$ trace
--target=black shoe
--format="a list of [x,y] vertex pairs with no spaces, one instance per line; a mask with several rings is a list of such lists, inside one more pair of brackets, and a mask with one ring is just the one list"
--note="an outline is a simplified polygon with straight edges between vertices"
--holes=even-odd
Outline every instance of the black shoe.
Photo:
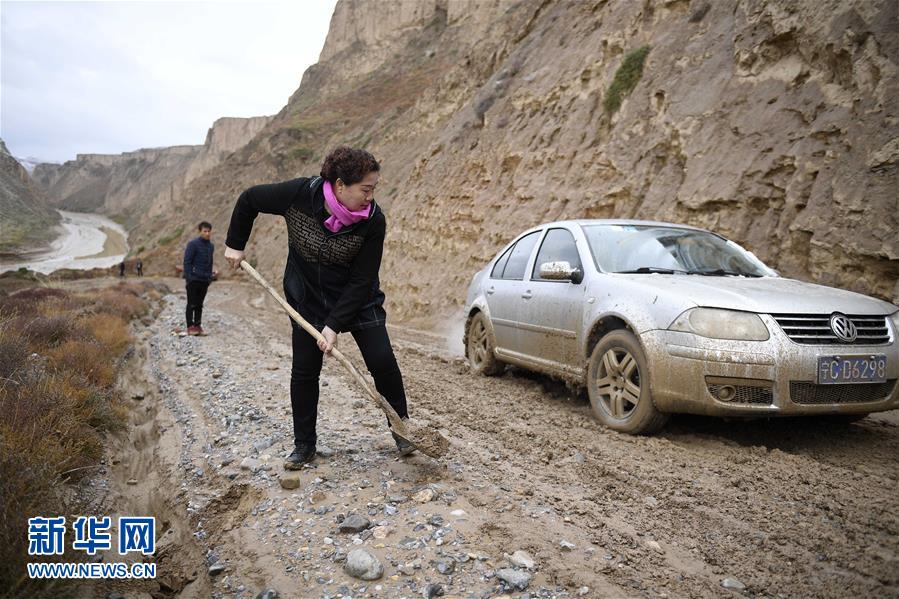
[[296,470],[301,469],[303,465],[313,460],[316,452],[316,448],[315,444],[303,443],[295,444],[295,447],[293,451],[284,463],[284,468],[287,470]]
[[404,439],[400,437],[394,433],[391,433],[396,444],[397,449],[401,456],[406,456],[412,453],[416,450],[414,446]]

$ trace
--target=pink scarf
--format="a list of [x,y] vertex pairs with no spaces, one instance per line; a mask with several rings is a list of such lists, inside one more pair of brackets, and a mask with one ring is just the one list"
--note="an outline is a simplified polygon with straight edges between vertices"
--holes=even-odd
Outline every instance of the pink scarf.
[[371,203],[368,207],[355,211],[351,211],[340,202],[334,193],[331,183],[325,180],[323,187],[326,206],[331,215],[324,223],[326,228],[333,233],[339,232],[342,227],[354,224],[369,217],[372,207]]

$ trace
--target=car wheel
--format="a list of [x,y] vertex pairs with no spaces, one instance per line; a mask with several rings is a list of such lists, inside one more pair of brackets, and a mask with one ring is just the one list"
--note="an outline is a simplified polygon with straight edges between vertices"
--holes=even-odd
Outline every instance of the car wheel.
[[627,330],[615,330],[603,337],[593,350],[588,366],[588,394],[594,414],[601,423],[617,431],[632,434],[650,434],[660,429],[669,417],[655,408],[650,394],[647,362],[643,351],[636,337]]
[[504,369],[504,364],[495,357],[495,341],[489,320],[483,312],[479,312],[470,319],[467,338],[466,354],[472,369],[475,373],[490,376],[501,373]]

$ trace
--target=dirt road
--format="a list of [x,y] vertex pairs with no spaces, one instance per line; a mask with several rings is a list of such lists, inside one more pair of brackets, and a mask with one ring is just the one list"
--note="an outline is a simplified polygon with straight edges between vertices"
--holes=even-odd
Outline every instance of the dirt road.
[[[716,596],[827,597],[899,595],[899,427],[888,418],[871,418],[847,427],[814,421],[734,422],[692,417],[674,418],[660,436],[634,438],[602,429],[591,416],[587,401],[547,378],[511,370],[499,378],[476,378],[441,337],[392,327],[391,331],[414,416],[439,428],[452,443],[449,456],[437,462],[420,455],[399,459],[381,416],[334,360],[326,360],[319,418],[319,457],[300,473],[298,488],[287,490],[280,485],[281,459],[290,451],[291,435],[288,387],[290,366],[289,321],[261,289],[249,284],[214,283],[203,318],[209,337],[179,337],[171,332],[183,319],[183,288],[176,280],[159,319],[143,329],[129,384],[143,397],[134,401],[140,443],[122,438],[110,456],[111,501],[161,513],[159,569],[165,597],[252,597],[269,588],[286,597],[513,597],[703,597]],[[347,554],[360,547],[378,557],[385,571],[378,580],[362,581],[343,572]],[[116,588],[127,594],[158,592],[158,582],[105,588],[96,597]],[[369,521],[355,532],[340,532],[340,523],[352,513]],[[340,347],[362,365],[351,336],[341,336]]]

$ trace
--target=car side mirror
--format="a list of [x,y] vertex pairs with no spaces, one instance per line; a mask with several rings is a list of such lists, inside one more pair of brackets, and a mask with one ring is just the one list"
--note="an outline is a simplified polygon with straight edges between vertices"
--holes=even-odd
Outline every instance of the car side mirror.
[[569,262],[565,261],[554,261],[541,264],[539,270],[539,275],[541,279],[556,280],[569,280],[573,283],[578,284],[582,282],[584,276],[583,271],[579,268],[571,266]]

